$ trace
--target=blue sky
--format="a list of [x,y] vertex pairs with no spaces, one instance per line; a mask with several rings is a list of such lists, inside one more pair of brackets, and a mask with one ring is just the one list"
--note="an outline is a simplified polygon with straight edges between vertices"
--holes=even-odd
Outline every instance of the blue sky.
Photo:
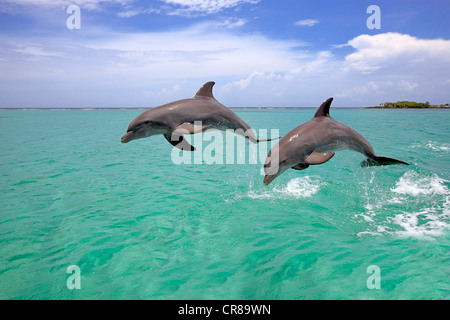
[[[128,0],[1,0],[0,5],[0,107],[152,107],[175,100],[193,96],[198,88],[207,81],[215,81],[214,93],[217,99],[228,107],[315,107],[329,97],[335,97],[333,106],[350,107],[374,106],[386,101],[411,100],[438,104],[450,102],[450,1],[410,1],[318,0],[314,1],[284,0],[160,0],[150,1]],[[380,29],[369,29],[366,23],[371,14],[366,12],[370,4],[380,7]],[[65,10],[74,3],[80,8],[80,29],[69,29],[66,22],[72,15]]]

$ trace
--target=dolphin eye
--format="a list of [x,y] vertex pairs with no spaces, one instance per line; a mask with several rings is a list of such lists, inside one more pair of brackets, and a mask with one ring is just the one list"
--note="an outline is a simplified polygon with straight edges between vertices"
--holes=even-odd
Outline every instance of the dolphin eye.
[[148,124],[150,123],[150,121],[146,121],[143,123]]

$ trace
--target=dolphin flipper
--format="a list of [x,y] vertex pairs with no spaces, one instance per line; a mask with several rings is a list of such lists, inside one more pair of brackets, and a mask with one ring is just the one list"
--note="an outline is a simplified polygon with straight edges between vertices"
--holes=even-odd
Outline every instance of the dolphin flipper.
[[305,158],[305,162],[304,163],[300,163],[292,167],[291,168],[295,170],[303,170],[307,168],[311,165],[316,165],[324,163],[331,159],[335,154],[336,153],[332,152],[325,154],[320,153],[316,152],[313,151],[309,156]]
[[305,158],[305,164],[312,165],[316,165],[324,163],[331,159],[335,154],[336,153],[332,152],[325,154],[320,153],[316,152],[313,151],[309,156]]
[[193,134],[201,132],[207,128],[209,126],[205,125],[197,125],[187,122],[184,123],[176,127],[174,131],[175,131],[181,134]]
[[396,159],[385,157],[371,156],[373,157],[368,158],[364,161],[361,164],[362,167],[373,166],[391,165],[395,164],[399,164],[410,165],[407,163]]
[[309,165],[301,163],[298,164],[292,167],[291,168],[295,170],[303,170],[308,168],[309,166]]
[[190,145],[182,135],[176,132],[172,132],[171,134],[164,134],[164,136],[169,143],[183,151],[195,151],[196,149],[194,146]]

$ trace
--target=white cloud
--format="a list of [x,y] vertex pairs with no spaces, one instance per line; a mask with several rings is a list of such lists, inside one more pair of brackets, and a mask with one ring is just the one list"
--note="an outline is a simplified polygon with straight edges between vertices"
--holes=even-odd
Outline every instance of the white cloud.
[[[143,9],[137,8],[130,9],[123,11],[118,12],[117,15],[119,17],[124,18],[128,18],[143,14],[149,14],[154,13],[159,14],[163,11],[161,9],[153,8],[150,7],[150,8]],[[131,8],[131,6],[126,6],[129,8]]]
[[246,78],[231,82],[226,84],[224,87],[226,91],[231,91],[235,89],[244,90],[257,80],[264,80],[262,81],[269,80],[269,81],[276,80],[281,80],[282,76],[273,72],[263,72],[255,71],[252,73]]
[[84,46],[96,51],[106,51],[121,59],[115,59],[111,66],[117,72],[142,74],[148,72],[165,78],[203,76],[208,77],[212,74],[219,76],[225,76],[242,75],[251,73],[255,70],[276,70],[282,72],[288,72],[296,66],[300,58],[307,56],[293,49],[304,44],[294,41],[285,41],[269,39],[261,35],[237,35],[217,27],[217,22],[203,23],[184,30],[166,32],[123,34],[112,33],[100,40],[85,42]]
[[170,14],[179,15],[206,14],[211,14],[216,13],[225,9],[236,7],[243,4],[255,4],[261,1],[259,0],[161,0],[167,4],[175,6],[175,9],[170,11]]
[[27,7],[33,6],[53,8],[66,7],[70,5],[75,4],[79,6],[80,8],[90,10],[98,10],[102,5],[109,4],[119,4],[125,6],[131,4],[135,0],[2,0],[7,4],[12,4]]
[[231,19],[227,19],[223,22],[222,23],[220,22],[216,25],[220,26],[224,26],[230,29],[241,27],[248,23],[248,20],[246,19],[235,19],[229,18]]
[[[386,92],[380,90],[380,85],[371,80],[367,84],[363,85],[353,86],[353,85],[349,88],[339,92],[334,96],[337,98],[344,98],[354,101],[361,102],[369,96],[374,95],[381,95]],[[392,82],[390,85],[392,86]]]
[[361,35],[349,41],[348,45],[356,49],[357,51],[345,57],[346,63],[345,67],[349,67],[367,73],[371,73],[377,70],[389,68],[408,67],[420,65],[425,68],[435,65],[432,61],[439,61],[448,65],[450,62],[450,41],[441,39],[419,39],[406,34],[394,33],[384,33],[376,35]]
[[450,67],[450,40],[438,39],[420,39],[407,34],[393,33],[384,33],[375,35],[361,35],[349,41],[348,45],[356,50],[352,53],[348,54],[340,64],[339,68],[342,72],[342,78],[347,87],[337,93],[337,95],[349,101],[370,101],[369,105],[377,105],[382,102],[403,100],[428,101],[435,104],[447,103],[450,84],[445,82],[448,77],[448,71]]
[[[257,97],[257,91],[266,93],[269,98],[260,98],[259,103],[266,104],[270,98],[273,104],[278,105],[282,103],[286,105],[311,105],[310,97],[323,95],[321,100],[333,95],[337,98],[334,104],[346,106],[374,106],[386,101],[410,100],[423,101],[431,101],[436,104],[448,102],[448,93],[450,89],[450,82],[448,78],[448,71],[450,67],[450,41],[441,39],[419,39],[406,34],[389,33],[370,36],[362,35],[350,40],[345,47],[352,47],[355,51],[339,59],[339,50],[345,46],[335,46],[332,50],[315,52],[298,61],[296,66],[287,72],[261,68],[235,80],[230,81],[225,87],[228,91],[239,90],[252,94]],[[278,92],[282,101],[276,101]],[[268,77],[275,73],[277,77]],[[251,98],[246,102],[251,104]],[[246,98],[241,96],[242,101]]]
[[142,93],[146,95],[157,96],[167,96],[172,95],[181,89],[179,84],[175,84],[168,88],[164,87],[157,92],[150,90],[142,90]]
[[311,27],[319,23],[321,21],[314,19],[305,19],[295,22],[294,24],[298,26],[306,26]]
[[62,54],[58,52],[53,52],[47,51],[38,46],[23,46],[15,49],[13,50],[16,52],[27,55],[34,56],[38,56],[53,57],[62,56]]
[[287,79],[291,79],[294,75],[304,73],[319,72],[323,67],[327,67],[326,66],[329,61],[333,56],[331,52],[329,51],[319,51],[315,56],[314,60],[311,61],[304,64],[299,67],[292,70],[285,76]]
[[[213,14],[231,8],[239,8],[239,6],[246,4],[257,4],[262,0],[162,0],[156,1],[144,8],[137,0],[1,0],[0,7],[0,11],[13,12],[17,9],[15,6],[21,6],[22,9],[34,7],[49,8],[65,8],[73,4],[78,5],[81,9],[92,10],[99,10],[108,5],[121,5],[125,10],[117,12],[117,16],[124,18],[128,18],[142,14],[154,13],[172,15],[177,15],[189,17],[193,17]],[[234,21],[235,26],[241,26],[245,19]]]
[[[157,104],[167,100],[168,92],[176,94],[180,97],[192,96],[203,82],[214,80],[220,86],[230,81],[237,80],[257,70],[267,73],[271,72],[286,73],[296,67],[301,59],[307,59],[310,55],[298,50],[305,43],[289,40],[274,40],[259,34],[250,34],[234,33],[230,25],[242,25],[244,21],[228,19],[223,22],[205,22],[180,30],[157,32],[129,33],[106,32],[98,29],[85,29],[76,37],[72,37],[73,32],[55,38],[23,37],[0,35],[0,82],[20,86],[21,80],[40,82],[33,89],[35,96],[48,97],[42,105],[55,104],[64,100],[63,91],[91,92],[91,94],[76,94],[76,105],[96,105],[95,101],[109,100],[111,104],[130,105],[130,101],[135,101],[134,105],[146,105],[150,98]],[[19,96],[5,87],[0,90],[0,95],[9,97],[1,100],[6,104]],[[55,86],[50,85],[56,81],[61,88],[59,101],[54,94]],[[112,92],[106,95],[97,94],[103,90]],[[173,84],[179,84],[178,90],[174,91]],[[27,57],[33,57],[34,61],[28,61]],[[22,95],[21,102],[27,98]]]
[[[30,100],[30,104],[35,103],[33,97],[49,97],[41,104],[59,103],[64,106],[65,97],[61,95],[69,90],[77,91],[73,95],[76,106],[109,105],[157,105],[174,99],[192,96],[201,84],[207,81],[216,81],[215,96],[227,106],[314,106],[330,96],[336,97],[335,106],[372,106],[387,101],[407,100],[428,101],[433,104],[448,103],[450,58],[450,41],[441,39],[420,39],[401,34],[362,35],[348,41],[345,51],[351,48],[355,51],[344,56],[339,55],[340,46],[321,51],[313,51],[310,45],[294,40],[275,40],[261,34],[234,32],[237,27],[246,22],[231,18],[227,20],[205,22],[180,30],[158,32],[124,33],[84,30],[83,37],[31,38],[0,35],[0,83],[9,85],[0,88],[1,102]],[[31,88],[28,95],[21,94],[19,89],[25,79]],[[61,92],[59,100],[54,92]],[[55,85],[61,89],[55,91]]]
[[417,83],[412,83],[409,81],[405,80],[401,80],[398,85],[400,89],[401,89],[405,91],[411,92],[412,91],[420,85]]
[[143,13],[143,11],[139,10],[128,10],[126,11],[122,11],[117,14],[117,16],[124,18],[129,18]]

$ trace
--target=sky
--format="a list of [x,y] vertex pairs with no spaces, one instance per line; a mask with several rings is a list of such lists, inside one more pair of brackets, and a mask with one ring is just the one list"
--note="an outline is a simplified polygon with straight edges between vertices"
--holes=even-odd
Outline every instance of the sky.
[[215,98],[228,107],[317,107],[329,97],[334,97],[333,107],[356,107],[377,106],[384,102],[406,100],[436,104],[450,103],[450,2],[446,0],[391,0],[387,1],[375,0],[163,0],[0,0],[0,107],[29,108],[153,107],[176,100],[191,97],[207,81],[216,81],[213,91]]

